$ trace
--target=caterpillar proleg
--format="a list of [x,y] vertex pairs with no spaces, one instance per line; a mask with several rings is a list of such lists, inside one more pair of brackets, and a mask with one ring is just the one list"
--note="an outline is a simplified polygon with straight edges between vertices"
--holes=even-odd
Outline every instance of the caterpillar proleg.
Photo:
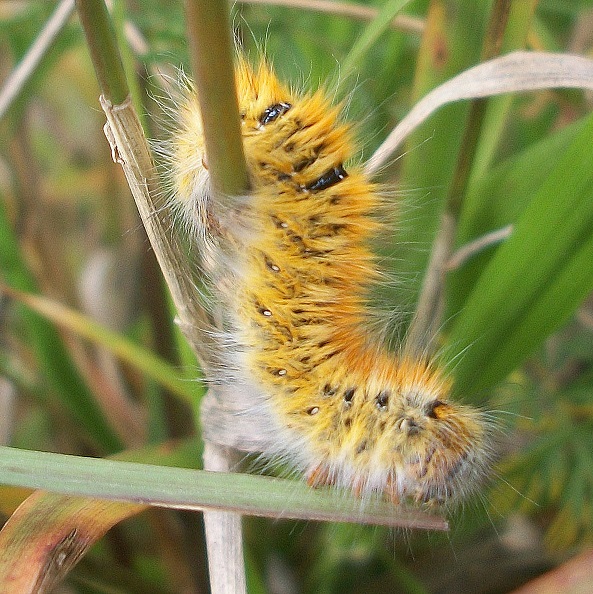
[[389,351],[368,327],[367,288],[379,278],[376,260],[367,244],[382,226],[373,214],[381,204],[378,191],[358,167],[345,165],[356,151],[351,131],[324,91],[297,94],[280,83],[266,61],[253,69],[244,57],[237,58],[236,78],[244,146],[252,190],[248,196],[225,200],[211,194],[197,97],[190,87],[183,95],[169,145],[169,168],[174,202],[193,231],[204,269],[224,319],[224,349],[220,374],[245,394],[244,415],[255,409],[266,417],[266,457],[281,460],[304,473],[309,484],[346,486],[363,499],[375,493],[396,503],[408,498],[418,502],[449,502],[466,494],[484,474],[489,458],[488,428],[482,412],[450,400],[450,382],[437,364],[412,353]]

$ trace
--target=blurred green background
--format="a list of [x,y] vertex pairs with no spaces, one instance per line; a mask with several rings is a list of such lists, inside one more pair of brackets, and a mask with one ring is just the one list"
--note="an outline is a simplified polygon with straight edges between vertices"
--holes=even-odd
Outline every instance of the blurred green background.
[[[380,176],[393,200],[393,231],[378,248],[397,282],[377,294],[381,309],[394,313],[393,336],[400,336],[411,319],[442,212],[453,205],[458,224],[456,247],[513,222],[532,243],[508,247],[506,257],[493,245],[448,275],[441,345],[456,365],[457,390],[463,399],[480,404],[496,418],[499,459],[491,482],[451,518],[452,532],[446,535],[401,533],[357,526],[245,520],[250,592],[292,593],[403,592],[507,592],[593,544],[593,300],[585,297],[593,287],[593,222],[591,96],[579,91],[551,90],[489,100],[471,150],[470,169],[462,175],[464,133],[472,116],[468,102],[444,108],[409,139],[405,154],[385,167]],[[198,377],[198,366],[173,323],[174,314],[121,170],[113,163],[102,129],[105,120],[98,103],[99,90],[76,16],[67,23],[16,101],[0,122],[0,282],[65,303],[167,360],[182,378]],[[193,405],[115,357],[109,349],[56,329],[50,322],[0,292],[0,441],[14,447],[97,456],[178,439],[195,443],[176,464],[199,466],[198,383],[187,381],[187,394],[196,394]],[[415,1],[406,6],[407,25],[385,31],[355,64],[356,78],[342,86],[362,148],[355,161],[367,159],[397,122],[431,88],[481,60],[494,3],[482,0]],[[116,526],[74,569],[60,592],[201,592],[206,586],[199,514],[154,510]],[[367,23],[339,11],[321,12],[298,6],[240,2],[233,6],[233,22],[238,42],[255,58],[263,48],[281,78],[299,88],[334,87],[341,78],[340,68]],[[113,14],[132,87],[150,138],[161,138],[160,75],[189,69],[182,4],[143,0],[113,2]],[[593,1],[517,0],[503,33],[501,52],[522,48],[593,55]],[[24,1],[0,2],[0,80],[6,80],[57,6],[54,2]],[[509,272],[522,253],[539,256],[525,264],[540,284],[525,289],[522,277],[503,291],[513,280]],[[0,490],[0,511],[6,519],[22,494],[13,489]],[[584,225],[578,232],[561,207],[565,205]],[[490,343],[480,322],[501,330]],[[366,7],[381,6],[382,2],[359,2]]]

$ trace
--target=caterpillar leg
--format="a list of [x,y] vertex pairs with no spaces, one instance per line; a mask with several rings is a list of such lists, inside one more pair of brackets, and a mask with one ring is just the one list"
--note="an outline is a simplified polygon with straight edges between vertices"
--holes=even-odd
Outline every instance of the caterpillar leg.
[[321,463],[310,468],[306,474],[306,481],[308,485],[314,488],[318,488],[326,486],[332,486],[335,484],[335,480],[331,475],[327,466]]
[[388,501],[389,501],[395,505],[399,505],[401,502],[401,496],[397,486],[395,478],[393,474],[389,474],[386,485],[384,494]]

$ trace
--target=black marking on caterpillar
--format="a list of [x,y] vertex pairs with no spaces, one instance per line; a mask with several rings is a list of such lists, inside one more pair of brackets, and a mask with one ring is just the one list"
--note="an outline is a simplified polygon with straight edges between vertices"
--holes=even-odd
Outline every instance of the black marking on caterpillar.
[[389,397],[389,392],[387,391],[381,391],[376,397],[376,406],[381,410],[386,410],[388,405]]
[[443,406],[443,402],[437,400],[430,404],[429,409],[426,413],[427,418],[437,419],[439,417],[438,416],[435,411],[438,407],[442,407]]
[[348,174],[341,164],[332,168],[327,171],[314,181],[306,185],[305,189],[313,192],[327,189],[335,185],[347,177]]
[[353,404],[352,403],[356,390],[355,386],[347,389],[344,393],[343,399],[345,404],[349,407]]
[[260,117],[259,121],[262,125],[266,125],[274,121],[278,118],[286,113],[293,106],[289,103],[285,102],[281,102],[270,106],[266,108]]

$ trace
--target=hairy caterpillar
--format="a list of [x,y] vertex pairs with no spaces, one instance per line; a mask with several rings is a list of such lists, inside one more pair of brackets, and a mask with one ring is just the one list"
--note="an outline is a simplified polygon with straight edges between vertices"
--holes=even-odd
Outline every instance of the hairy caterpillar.
[[235,70],[245,152],[252,190],[248,196],[226,201],[211,194],[197,97],[190,87],[183,95],[168,150],[168,166],[174,201],[196,237],[204,269],[220,302],[225,324],[221,373],[245,395],[244,414],[256,409],[266,417],[266,457],[282,459],[303,472],[312,486],[333,485],[350,488],[361,498],[377,493],[396,503],[408,498],[418,502],[445,502],[466,494],[484,473],[489,457],[488,432],[483,413],[450,400],[450,383],[436,364],[414,354],[392,353],[368,329],[366,291],[378,276],[375,258],[366,244],[382,225],[372,215],[381,202],[374,186],[357,167],[344,168],[355,149],[349,126],[340,120],[340,106],[332,106],[324,91],[299,95],[281,84],[265,61],[254,69],[240,56]]

